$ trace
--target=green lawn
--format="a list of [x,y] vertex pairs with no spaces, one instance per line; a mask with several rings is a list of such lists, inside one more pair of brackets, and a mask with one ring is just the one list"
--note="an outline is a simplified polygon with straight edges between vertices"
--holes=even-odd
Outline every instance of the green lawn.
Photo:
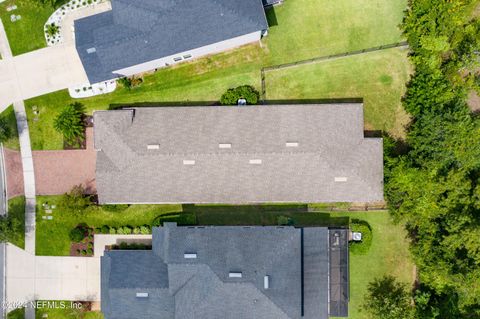
[[51,205],[57,204],[61,196],[37,196],[37,213],[36,236],[36,255],[47,255],[68,256],[70,253],[70,246],[69,231],[81,223],[86,223],[90,226],[97,227],[108,225],[116,227],[128,225],[133,226],[138,226],[151,223],[155,217],[165,213],[181,211],[181,205],[134,205],[122,211],[115,211],[100,207],[93,206],[85,210],[82,214],[63,213],[58,206],[53,212],[53,220],[45,220],[41,217],[46,215],[44,210],[42,204],[47,202]]
[[7,148],[15,150],[19,150],[20,149],[19,142],[17,126],[15,114],[13,108],[13,106],[9,106],[6,110],[1,113],[0,114],[0,118],[4,119],[9,129],[11,134],[10,138],[5,141],[3,141],[3,145]]
[[284,69],[266,72],[266,98],[271,100],[300,99],[355,98],[360,97],[364,99],[365,108],[364,113],[366,130],[381,130],[386,131],[397,137],[404,137],[404,127],[410,120],[401,103],[401,98],[405,91],[405,84],[408,80],[409,76],[407,52],[405,49],[396,48],[383,51],[379,51],[356,56],[342,58]]
[[8,201],[8,212],[9,218],[16,218],[19,222],[19,227],[15,231],[15,236],[9,239],[9,242],[23,249],[25,245],[25,200],[24,196],[18,196]]
[[[158,102],[173,103],[199,101],[218,101],[221,95],[227,88],[243,84],[250,84],[260,90],[260,69],[265,66],[376,46],[399,41],[402,36],[398,26],[402,19],[403,11],[406,6],[407,0],[349,0],[339,1],[319,0],[315,1],[303,0],[290,0],[268,12],[271,27],[269,35],[262,40],[261,46],[257,44],[247,46],[224,53],[161,70],[144,78],[144,83],[131,91],[120,88],[110,94],[80,100],[89,112],[129,103],[145,104]],[[61,135],[53,129],[53,120],[64,106],[73,102],[66,90],[42,96],[26,101],[26,105],[33,149],[60,149],[63,145]],[[379,66],[379,73],[399,72],[392,75],[395,79],[404,77],[409,67],[405,55],[386,53],[378,53],[381,61],[383,54],[390,63]],[[367,112],[373,113],[380,109],[380,113],[391,114],[398,111],[398,101],[386,95],[385,90],[377,94],[377,99],[370,99],[365,105]],[[340,77],[337,87],[351,87],[351,91],[344,94],[338,93],[342,98],[347,93],[354,94],[356,85],[364,85],[358,82],[349,83],[347,78]],[[39,121],[33,122],[32,106],[36,105],[40,112]],[[403,90],[403,83],[394,80],[391,88],[396,92]],[[314,98],[325,98],[333,94],[320,90]],[[380,117],[379,122],[369,123],[374,127],[383,127],[384,119]],[[365,76],[356,72],[366,71],[361,69],[352,71],[351,78]],[[283,90],[284,86],[269,87],[268,92]],[[356,90],[364,94],[371,94],[360,87]],[[365,89],[375,90],[377,88],[373,85]],[[293,98],[304,98],[292,93]],[[399,94],[393,94],[394,98],[399,100]],[[334,72],[331,77],[337,77]]]
[[[17,55],[42,48],[46,46],[43,29],[45,23],[55,10],[54,8],[48,5],[42,5],[40,1],[28,0],[8,0],[0,4],[0,17],[4,25],[13,55]],[[10,17],[13,14],[22,16],[20,21],[11,22]],[[17,9],[8,13],[6,8],[12,5],[17,5]]]

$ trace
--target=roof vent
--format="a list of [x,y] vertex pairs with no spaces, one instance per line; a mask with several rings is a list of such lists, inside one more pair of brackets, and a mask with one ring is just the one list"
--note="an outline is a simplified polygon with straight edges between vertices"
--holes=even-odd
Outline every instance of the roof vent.
[[185,259],[195,259],[197,258],[197,254],[195,253],[185,253],[184,256]]
[[260,159],[250,159],[249,162],[249,164],[253,164],[258,165],[262,164],[262,160]]
[[195,165],[195,160],[183,160],[183,164],[186,165]]
[[90,48],[89,48],[86,50],[88,54],[91,54],[96,52],[96,48],[94,47]]
[[298,147],[299,145],[299,143],[297,142],[286,142],[286,147]]
[[240,272],[230,272],[229,274],[229,278],[242,278],[242,273]]
[[137,298],[148,298],[149,296],[150,295],[146,292],[137,292],[136,295]]
[[264,277],[264,289],[269,289],[269,276],[267,275],[265,276]]
[[160,145],[158,144],[148,144],[147,147],[148,150],[158,150],[160,147]]
[[218,147],[221,149],[230,149],[232,146],[232,144],[230,143],[220,143]]

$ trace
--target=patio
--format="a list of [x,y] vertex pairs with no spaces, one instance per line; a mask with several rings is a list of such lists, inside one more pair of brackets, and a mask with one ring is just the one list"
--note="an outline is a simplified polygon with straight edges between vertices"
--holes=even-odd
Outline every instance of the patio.
[[95,177],[95,169],[96,153],[93,147],[93,128],[88,127],[86,131],[86,149],[78,150],[40,151],[33,151],[33,156],[35,175],[36,195],[52,195],[63,194],[70,191],[74,186],[82,184],[85,188],[88,194],[92,194],[96,192]]

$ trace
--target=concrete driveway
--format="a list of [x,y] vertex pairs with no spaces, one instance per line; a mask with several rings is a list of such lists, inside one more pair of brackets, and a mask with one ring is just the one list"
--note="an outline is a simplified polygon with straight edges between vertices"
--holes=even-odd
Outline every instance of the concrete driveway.
[[34,256],[13,245],[7,244],[7,251],[8,258],[6,268],[6,297],[9,302],[27,302],[33,300],[59,300],[82,301],[100,301],[100,258],[96,257],[64,257],[42,256]]
[[14,57],[4,59],[0,61],[0,111],[7,107],[13,102],[27,99],[88,82],[88,80],[75,48],[73,44],[66,44],[53,47],[49,47]]

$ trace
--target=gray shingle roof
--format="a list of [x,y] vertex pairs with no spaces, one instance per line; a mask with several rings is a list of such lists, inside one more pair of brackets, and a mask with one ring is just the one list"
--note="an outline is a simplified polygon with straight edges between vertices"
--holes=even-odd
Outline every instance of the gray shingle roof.
[[[109,251],[102,258],[102,309],[106,319],[128,319],[139,318],[162,319],[166,318],[185,319],[213,319],[217,318],[248,319],[254,318],[271,319],[302,319],[302,298],[309,319],[328,319],[328,228],[310,228],[306,236],[302,237],[302,230],[291,227],[179,227],[169,222],[163,227],[153,229],[153,251]],[[149,292],[149,298],[135,298],[135,292]],[[242,278],[228,278],[231,271],[242,272]],[[184,259],[184,253],[197,253],[197,259]],[[264,278],[269,275],[269,289],[264,289]],[[305,289],[302,297],[302,271],[306,274],[304,281]],[[302,269],[302,241],[305,248],[305,257]]]
[[[383,165],[382,140],[377,138],[363,138],[363,108],[361,104],[330,104],[326,105],[289,105],[233,107],[173,107],[139,108],[132,110],[102,111],[94,112],[95,144],[97,150],[96,181],[100,203],[247,203],[270,202],[366,202],[383,200]],[[231,143],[231,149],[219,149],[219,143]],[[249,164],[251,159],[261,159],[261,165]],[[286,142],[298,142],[298,147],[287,147]],[[196,165],[184,165],[183,160],[194,160]],[[160,145],[154,150],[146,150],[149,144]],[[345,182],[335,181],[335,177],[347,177]]]
[[[80,19],[75,21],[76,46],[90,82],[94,83],[112,79],[116,76],[113,71],[218,42],[257,31],[266,30],[268,26],[261,0],[134,0],[112,0],[112,11],[106,12]],[[86,53],[88,48],[96,48],[96,53]]]

